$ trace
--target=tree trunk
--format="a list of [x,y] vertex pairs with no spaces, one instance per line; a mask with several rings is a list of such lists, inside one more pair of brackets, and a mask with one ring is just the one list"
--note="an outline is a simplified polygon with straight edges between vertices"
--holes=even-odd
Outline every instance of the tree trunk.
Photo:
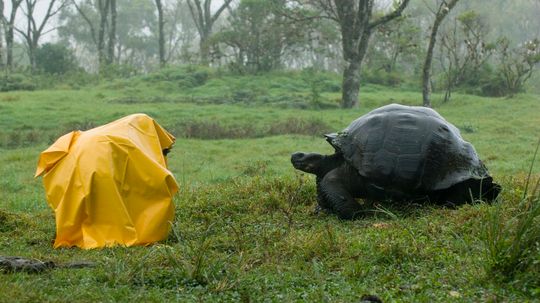
[[101,73],[103,66],[107,63],[106,59],[105,48],[105,31],[107,23],[108,14],[109,8],[109,0],[104,1],[100,0],[98,2],[98,6],[100,17],[100,24],[98,32],[97,48],[98,53],[99,69]]
[[35,53],[38,46],[37,43],[37,41],[31,41],[29,46],[28,47],[28,51],[29,63],[32,71],[35,71],[37,68],[36,62],[36,58]]
[[158,39],[159,53],[159,57],[160,67],[164,67],[166,62],[165,61],[165,47],[164,26],[164,22],[163,9],[162,5],[161,0],[155,0],[156,5],[158,14]]
[[116,41],[116,35],[117,17],[116,0],[110,0],[111,25],[110,26],[108,45],[108,50],[107,63],[110,64],[114,63],[114,52]]
[[11,0],[11,7],[10,18],[5,25],[6,29],[5,37],[6,41],[6,65],[7,69],[11,71],[13,68],[13,55],[14,33],[14,24],[17,11],[19,7],[23,0]]
[[423,98],[423,106],[431,107],[431,93],[432,89],[431,84],[431,69],[433,57],[433,52],[439,27],[442,22],[447,15],[456,4],[460,0],[451,0],[448,4],[444,0],[440,5],[436,14],[434,23],[432,29],[429,43],[423,68],[422,88]]
[[6,35],[6,65],[7,69],[11,71],[13,68],[13,40],[14,36],[13,27],[9,25],[7,25]]
[[32,28],[33,20],[33,14],[35,6],[35,2],[30,1],[26,0],[27,20],[27,26],[26,33],[24,36],[27,42],[27,48],[29,63],[31,69],[33,72],[36,68],[35,59],[35,45],[33,41],[33,36],[34,36]]
[[201,64],[206,66],[209,65],[210,60],[209,59],[209,51],[210,49],[208,43],[209,34],[206,32],[207,33],[202,33],[200,37],[199,46]]
[[355,60],[347,63],[347,65],[344,69],[343,73],[342,92],[342,97],[341,108],[349,108],[358,107],[358,100],[360,85],[360,68],[361,66],[360,61]]
[[433,26],[432,32],[431,34],[427,52],[423,68],[423,83],[422,87],[423,101],[423,106],[427,107],[431,107],[431,90],[432,92],[431,83],[431,69],[433,57],[433,50],[435,45],[438,26],[437,21]]

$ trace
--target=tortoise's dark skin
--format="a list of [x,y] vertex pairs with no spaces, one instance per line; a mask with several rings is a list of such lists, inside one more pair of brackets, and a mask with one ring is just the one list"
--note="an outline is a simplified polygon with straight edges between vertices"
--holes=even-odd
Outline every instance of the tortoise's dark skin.
[[341,219],[352,219],[360,215],[362,211],[361,206],[353,199],[363,197],[364,185],[357,172],[345,162],[343,158],[340,154],[336,154],[327,156],[314,153],[307,153],[297,152],[292,155],[291,162],[295,168],[316,176],[317,196],[318,204],[320,208],[327,211],[336,213]]
[[[344,131],[345,135],[337,134],[326,135],[326,139],[335,149],[335,155],[326,155],[298,152],[291,155],[291,162],[295,168],[316,175],[317,199],[320,208],[336,214],[343,219],[353,219],[362,216],[364,209],[354,198],[363,198],[371,200],[420,201],[454,206],[480,199],[490,201],[496,198],[501,189],[499,185],[495,184],[485,167],[470,144],[462,140],[457,129],[442,118],[434,110],[398,105],[389,105],[376,110],[356,120]],[[376,129],[371,125],[386,126]],[[372,129],[374,133],[363,133]]]

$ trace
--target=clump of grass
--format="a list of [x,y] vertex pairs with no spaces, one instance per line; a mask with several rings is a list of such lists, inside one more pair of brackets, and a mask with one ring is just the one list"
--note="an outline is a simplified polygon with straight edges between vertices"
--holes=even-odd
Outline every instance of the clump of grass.
[[85,120],[79,121],[72,121],[64,124],[63,127],[63,133],[67,133],[74,130],[79,130],[83,131],[97,127],[100,124],[98,124],[94,121],[86,119]]
[[500,278],[504,281],[511,281],[518,278],[524,284],[531,284],[538,289],[540,285],[540,179],[534,180],[532,170],[540,144],[539,140],[533,159],[523,192],[522,197],[518,199],[516,205],[507,205],[499,202],[488,215],[485,228],[484,241],[487,247],[487,272]]
[[20,100],[20,96],[18,95],[5,95],[0,98],[0,101],[9,102],[19,101]]
[[0,233],[7,232],[12,232],[21,226],[25,226],[26,224],[25,220],[19,215],[1,210],[0,211]]
[[249,162],[245,165],[242,168],[242,175],[253,177],[259,175],[263,174],[267,171],[268,167],[269,161],[262,161],[258,160],[260,161]]
[[459,128],[462,132],[467,133],[474,133],[478,130],[476,126],[469,122],[465,122],[467,123],[462,124]]

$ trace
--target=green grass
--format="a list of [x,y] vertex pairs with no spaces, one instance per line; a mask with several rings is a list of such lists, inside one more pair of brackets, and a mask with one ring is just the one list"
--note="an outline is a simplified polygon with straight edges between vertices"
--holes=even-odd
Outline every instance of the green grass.
[[[376,107],[393,102],[419,105],[421,94],[369,85],[361,89],[361,108],[352,110],[331,108],[340,94],[331,89],[336,77],[321,75],[329,83],[327,91],[321,91],[323,111],[310,101],[310,80],[300,73],[281,73],[252,77],[229,77],[208,70],[209,76],[203,83],[187,84],[169,75],[167,79],[116,80],[98,87],[64,90],[0,93],[0,255],[15,255],[62,262],[89,260],[96,262],[98,267],[82,269],[57,269],[41,274],[0,274],[0,301],[119,301],[314,301],[355,302],[364,294],[375,294],[387,302],[515,302],[540,300],[540,286],[521,276],[508,280],[495,279],[489,271],[485,229],[494,206],[483,204],[466,205],[456,210],[418,205],[403,207],[384,205],[365,219],[349,222],[340,221],[335,216],[311,213],[316,202],[313,177],[300,174],[290,166],[289,155],[298,150],[331,153],[332,149],[317,132],[341,130],[357,117]],[[90,128],[136,112],[146,112],[178,137],[169,159],[169,165],[182,189],[175,198],[176,216],[172,233],[165,242],[148,247],[116,248],[86,251],[78,249],[53,249],[54,217],[46,202],[41,180],[33,177],[39,153],[59,136],[75,128]],[[497,181],[504,187],[500,204],[506,211],[519,206],[540,129],[540,98],[536,95],[520,95],[511,99],[494,99],[455,94],[449,104],[434,103],[436,110],[462,130],[463,137],[473,144]],[[533,168],[533,177],[540,175],[540,164]],[[209,133],[220,133],[215,139],[206,139]]]
[[[535,180],[532,174],[532,166],[525,182],[522,197],[509,208],[509,203],[500,203],[490,211],[484,234],[484,240],[487,246],[487,262],[486,267],[487,271],[503,280],[512,281],[527,285],[529,284],[536,285],[535,291],[540,293],[540,278],[538,274],[540,267],[540,179]],[[538,154],[540,144],[540,139],[534,154],[535,161]]]

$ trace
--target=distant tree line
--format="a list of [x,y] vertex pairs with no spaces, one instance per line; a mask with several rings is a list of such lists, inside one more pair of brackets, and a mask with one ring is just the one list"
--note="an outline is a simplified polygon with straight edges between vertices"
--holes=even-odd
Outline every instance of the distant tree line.
[[[452,93],[457,90],[488,96],[512,95],[521,91],[540,61],[540,1],[466,0],[388,1],[362,0],[178,0],[171,1],[150,0],[0,0],[0,67],[8,75],[17,71],[29,71],[57,74],[77,71],[120,76],[146,72],[167,66],[194,64],[223,68],[239,74],[256,74],[282,69],[312,69],[343,73],[341,106],[347,108],[358,106],[361,83],[368,82],[393,86],[408,86],[423,89],[424,106],[431,106],[431,90],[443,92],[445,102],[451,100]],[[44,42],[44,36],[54,30],[59,36],[55,43]]]

